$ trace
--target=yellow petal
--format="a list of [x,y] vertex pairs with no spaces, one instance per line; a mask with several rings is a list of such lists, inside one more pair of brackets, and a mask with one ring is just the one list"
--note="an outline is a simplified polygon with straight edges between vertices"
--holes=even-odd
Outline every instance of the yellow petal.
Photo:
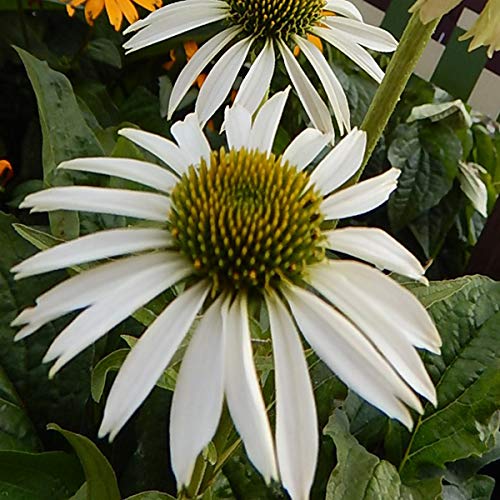
[[169,53],[170,60],[166,62],[162,65],[164,69],[165,69],[168,71],[172,68],[176,61],[176,56],[175,49],[171,49]]
[[186,59],[189,61],[191,59],[198,49],[198,45],[194,40],[191,40],[184,42],[184,48],[186,56]]
[[123,16],[123,14],[121,10],[117,0],[105,0],[106,9],[110,23],[115,29],[117,31],[119,31],[121,27]]
[[85,17],[89,25],[93,25],[94,21],[101,13],[104,7],[104,0],[88,0],[85,5]]
[[160,7],[163,5],[162,0],[133,0],[135,3],[150,11],[154,11],[155,9]]
[[307,37],[307,39],[311,42],[322,52],[323,52],[323,46],[322,42],[320,38],[314,35],[310,34],[308,34]]
[[130,0],[116,0],[119,7],[122,12],[125,16],[128,22],[131,24],[138,20],[139,16],[136,8]]

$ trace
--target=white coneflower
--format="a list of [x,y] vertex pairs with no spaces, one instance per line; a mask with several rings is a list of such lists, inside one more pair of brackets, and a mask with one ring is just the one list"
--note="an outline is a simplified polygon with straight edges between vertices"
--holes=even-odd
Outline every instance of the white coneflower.
[[[16,339],[24,338],[49,321],[72,311],[83,310],[53,342],[43,360],[55,361],[51,375],[97,339],[169,287],[184,281],[183,291],[163,310],[134,346],[117,375],[106,404],[100,435],[114,437],[149,394],[196,319],[202,313],[182,362],[173,399],[170,426],[172,464],[180,489],[189,483],[197,456],[212,439],[220,417],[224,399],[250,459],[267,481],[278,477],[293,499],[307,499],[316,468],[318,437],[315,404],[299,332],[341,380],[372,404],[410,428],[413,421],[408,407],[423,412],[417,393],[435,404],[436,392],[415,347],[439,352],[440,338],[427,312],[414,296],[378,269],[386,269],[423,281],[423,269],[415,258],[384,231],[362,227],[324,230],[324,221],[365,213],[385,202],[395,187],[399,171],[394,169],[351,187],[341,188],[362,163],[366,140],[364,131],[353,130],[309,173],[305,169],[332,139],[313,128],[303,131],[278,158],[270,152],[288,92],[280,92],[263,105],[252,124],[250,112],[236,105],[225,113],[228,148],[212,152],[194,114],[171,127],[177,144],[141,130],[123,129],[120,134],[160,158],[171,170],[142,161],[114,158],[80,158],[63,163],[58,168],[118,176],[154,188],[155,192],[75,186],[51,188],[28,196],[21,205],[34,211],[75,210],[104,212],[163,223],[161,227],[113,229],[90,234],[39,253],[13,268],[18,278],[98,260],[121,256],[71,277],[38,298],[35,307],[23,311],[13,324],[24,325]],[[248,301],[267,307],[273,347],[276,385],[276,430],[273,438],[252,355]],[[352,260],[327,259],[326,248],[353,256],[378,268]]]
[[267,92],[275,70],[276,50],[280,53],[291,81],[309,117],[316,128],[328,133],[332,132],[333,127],[329,110],[293,54],[291,48],[299,48],[312,66],[323,86],[336,118],[341,134],[350,128],[350,117],[347,99],[340,83],[318,46],[324,40],[344,53],[379,83],[383,77],[383,71],[364,47],[383,52],[395,51],[397,43],[391,34],[382,29],[365,24],[360,13],[355,6],[346,0],[184,0],[171,3],[130,26],[124,33],[139,31],[123,45],[129,53],[176,36],[193,29],[219,21],[223,22],[220,32],[204,44],[180,73],[170,96],[169,117],[173,113],[193,83],[206,66],[223,51],[225,51],[210,72],[200,91],[196,104],[196,112],[203,126],[226,99],[250,51],[254,48],[258,53],[240,87],[235,101],[253,113],[257,110]]

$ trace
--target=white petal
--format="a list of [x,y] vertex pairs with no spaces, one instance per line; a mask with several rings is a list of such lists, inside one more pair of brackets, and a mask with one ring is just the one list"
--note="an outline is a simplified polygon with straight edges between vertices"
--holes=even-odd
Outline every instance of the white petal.
[[97,260],[147,250],[160,249],[171,245],[172,241],[168,232],[164,230],[147,228],[143,229],[127,228],[125,229],[115,229],[97,232],[61,244],[36,254],[17,265],[11,271],[18,275],[14,279],[18,279]]
[[301,342],[288,312],[277,296],[273,294],[266,297],[272,337],[275,368],[276,400],[276,446],[281,481],[292,499],[308,499],[315,473],[318,450],[318,439],[316,407],[308,369]]
[[318,75],[333,109],[341,136],[345,130],[350,131],[350,111],[346,95],[341,84],[320,50],[311,42],[296,35],[293,38],[311,64]]
[[43,362],[48,362],[58,358],[49,372],[50,378],[71,359],[155,297],[183,278],[190,274],[191,268],[184,259],[174,258],[132,276],[114,291],[112,295],[107,296],[84,311],[59,334],[51,345],[44,358]]
[[336,374],[343,381],[363,398],[393,418],[397,419],[410,429],[414,426],[410,414],[403,402],[423,413],[423,408],[415,395],[397,375],[392,368],[352,323],[312,293],[294,286],[284,291],[295,318],[303,334],[308,342],[318,355]]
[[279,42],[279,48],[286,68],[295,89],[304,108],[315,127],[325,133],[334,135],[334,129],[329,110],[325,104],[290,50],[283,42]]
[[32,208],[31,212],[39,212],[59,210],[71,210],[106,213],[163,222],[167,220],[170,204],[169,198],[160,194],[120,189],[113,189],[85,186],[67,186],[47,189],[27,196],[20,205],[20,208]]
[[57,168],[62,169],[89,172],[113,176],[133,181],[163,192],[169,193],[178,180],[178,178],[166,169],[148,162],[125,158],[99,157],[101,158],[79,158],[61,163]]
[[427,283],[425,276],[425,270],[415,256],[396,240],[386,232],[378,228],[348,227],[349,228],[338,229],[324,233],[327,238],[328,248],[337,251],[348,254],[371,263],[381,269],[385,269]]
[[170,413],[170,442],[172,467],[176,477],[179,490],[190,483],[192,473],[197,457],[209,443],[216,431],[222,410],[223,402],[224,372],[224,341],[222,315],[222,298],[220,297],[205,313],[196,330],[187,349],[178,375]]
[[351,266],[346,266],[344,274],[336,273],[338,266],[330,266],[328,262],[324,265],[319,265],[311,269],[310,279],[313,286],[347,316],[403,378],[410,387],[436,405],[436,391],[419,355],[407,338],[401,334],[401,326],[393,320],[391,307],[382,306],[377,294],[373,296],[367,293],[366,289],[355,285],[351,280],[351,276],[358,273],[368,276],[375,289],[380,282],[382,289],[387,278],[381,272],[371,269],[365,273],[366,265],[355,263]]
[[182,0],[171,3],[151,12],[145,17],[133,23],[122,31],[124,35],[137,31],[142,28],[150,25],[154,22],[158,22],[162,18],[171,17],[184,12],[201,7],[204,8],[212,8],[217,7],[222,8],[227,7],[227,3],[223,0]]
[[252,117],[249,111],[241,106],[234,104],[231,108],[227,107],[225,111],[225,125],[227,141],[230,149],[234,149],[238,150],[249,145],[252,122]]
[[421,303],[406,289],[388,277],[368,266],[356,262],[335,260],[330,262],[332,273],[338,274],[340,279],[344,282],[349,282],[351,287],[355,288],[369,297],[373,309],[378,311],[374,316],[374,323],[378,322],[375,318],[381,315],[386,317],[403,336],[416,347],[423,348],[436,353],[440,352],[441,340],[437,330],[429,315]]
[[364,70],[374,79],[379,83],[381,82],[384,76],[384,73],[371,55],[363,48],[356,43],[343,36],[336,33],[331,29],[327,28],[316,27],[311,29],[312,33],[322,38],[333,45],[351,59]]
[[225,375],[225,388],[227,404],[235,426],[242,439],[248,457],[267,482],[278,477],[277,468],[271,431],[253,360],[248,318],[246,297],[239,294],[230,308],[225,323],[225,342],[226,346],[225,361],[226,370]]
[[201,282],[184,292],[171,303],[167,307],[148,328],[130,352],[120,370],[112,387],[105,407],[103,420],[99,432],[99,438],[109,434],[111,441],[123,426],[142,403],[154,387],[160,376],[167,367],[180,344],[192,324],[210,289],[206,282]]
[[382,52],[392,52],[396,50],[398,43],[396,39],[387,31],[378,27],[367,24],[350,19],[335,16],[323,18],[323,22],[333,29],[337,36],[341,37],[345,37],[353,42],[375,51]]
[[178,174],[183,174],[191,162],[188,156],[175,144],[171,141],[155,134],[131,128],[124,128],[119,131],[118,134],[130,140],[140,147],[151,153],[173,169]]
[[208,164],[210,163],[211,149],[208,141],[200,127],[196,113],[190,113],[183,121],[179,121],[172,125],[171,132],[184,154],[190,158],[193,165],[197,165],[200,163],[200,159],[203,158]]
[[136,24],[131,27],[131,30],[142,29],[123,44],[127,54],[168,39],[186,32],[193,29],[227,18],[227,12],[216,5],[205,5],[201,4],[195,7],[187,5],[177,9],[174,13],[168,10],[169,5],[157,11],[157,18],[151,17],[145,19],[143,23]]
[[84,308],[101,300],[107,296],[112,294],[114,290],[130,279],[130,276],[156,266],[172,258],[172,254],[165,252],[156,252],[151,254],[130,257],[107,263],[76,275],[64,281],[51,289],[36,299],[36,306],[24,310],[10,325],[14,326],[28,324],[16,334],[15,340],[19,340],[28,336],[49,321],[75,310]]
[[355,216],[367,212],[376,208],[388,200],[390,194],[397,188],[397,180],[400,174],[400,170],[393,168],[385,173],[361,182],[355,185],[344,189],[331,195],[325,199],[321,207],[323,213],[327,219],[338,219]]
[[234,103],[242,106],[248,110],[252,115],[257,111],[269,89],[272,77],[274,73],[275,65],[275,54],[273,44],[271,40],[267,39],[263,49],[252,65],[239,88]]
[[204,126],[222,104],[230,92],[236,78],[247,56],[249,50],[253,42],[252,38],[248,37],[240,41],[230,48],[219,60],[211,70],[201,88],[196,103],[195,111],[199,118],[201,124]]
[[487,187],[479,175],[478,167],[474,164],[468,164],[464,162],[459,162],[459,173],[458,177],[462,191],[464,192],[469,199],[476,210],[484,217],[488,217],[487,207],[488,197]]
[[213,60],[222,49],[241,32],[241,28],[235,27],[230,27],[207,41],[193,56],[182,70],[179,75],[175,83],[170,96],[168,108],[168,118],[169,120],[196,79],[208,63]]
[[285,90],[274,94],[260,109],[253,123],[250,135],[248,149],[255,149],[264,152],[270,153],[272,148],[285,105],[288,98],[290,87]]
[[[328,0],[326,4],[322,9],[327,10],[362,22],[363,18],[361,13],[353,3],[347,0]],[[323,16],[322,20],[326,17],[328,16]]]
[[301,132],[289,145],[283,153],[283,161],[287,161],[296,167],[301,170],[307,167],[319,154],[330,141],[332,138],[330,134],[325,134],[318,130],[313,128],[308,128]]
[[330,193],[341,186],[357,172],[361,166],[365,154],[366,142],[366,133],[355,128],[335,146],[331,152],[320,162],[311,175],[311,184],[316,185],[324,195]]

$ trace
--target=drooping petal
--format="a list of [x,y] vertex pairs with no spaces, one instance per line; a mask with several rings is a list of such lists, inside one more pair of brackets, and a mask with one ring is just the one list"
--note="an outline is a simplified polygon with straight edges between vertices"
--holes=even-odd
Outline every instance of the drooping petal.
[[331,67],[319,49],[311,42],[298,36],[292,37],[313,67],[321,81],[332,107],[339,129],[341,136],[345,130],[350,131],[350,112],[347,98],[342,86],[333,71]]
[[247,37],[234,45],[223,55],[211,70],[201,88],[196,103],[195,110],[200,122],[204,126],[222,104],[230,92],[238,74],[245,61],[253,41],[252,37]]
[[[140,29],[136,34],[123,44],[127,54],[131,53],[140,49],[168,39],[199,27],[204,26],[223,19],[227,17],[227,12],[213,2],[200,3],[194,7],[190,5],[171,5],[176,7],[175,13],[172,8],[168,11],[163,9],[168,9],[169,5],[152,13],[143,20],[133,24],[126,31],[126,33]],[[152,15],[156,14],[156,18]]]
[[182,121],[176,122],[171,128],[171,132],[181,149],[191,160],[191,164],[198,165],[202,157],[209,165],[210,161],[211,151],[210,145],[199,124],[198,119],[195,113],[191,113]]
[[384,73],[373,57],[369,54],[367,50],[363,48],[359,45],[343,36],[336,34],[332,29],[328,28],[315,27],[310,30],[315,34],[334,46],[351,59],[374,79],[379,83],[381,82],[384,76]]
[[253,115],[260,105],[269,89],[272,77],[274,73],[275,65],[275,54],[272,41],[268,39],[265,44],[263,49],[255,60],[240,86],[234,103],[242,106],[248,110]]
[[276,394],[276,447],[281,481],[293,499],[307,499],[314,478],[318,451],[318,439],[316,407],[308,369],[302,346],[294,324],[282,302],[273,293],[265,297],[269,315],[274,355]]
[[236,27],[231,27],[216,35],[205,43],[194,55],[188,62],[179,75],[174,85],[169,99],[168,112],[168,119],[170,119],[193,83],[209,62],[213,60],[221,50],[229,44],[242,30]]
[[355,216],[367,212],[376,208],[387,201],[390,195],[397,188],[397,180],[400,174],[400,170],[393,168],[385,173],[359,183],[334,193],[325,199],[321,207],[323,213],[327,219],[338,219]]
[[103,437],[109,433],[111,441],[146,398],[153,388],[161,375],[167,367],[180,344],[192,324],[210,289],[208,283],[202,282],[184,292],[172,302],[165,309],[148,328],[130,352],[120,370],[112,387],[105,407],[103,420],[99,432],[99,436]]
[[276,93],[262,106],[254,120],[251,131],[249,140],[248,149],[256,149],[262,152],[270,153],[272,148],[285,105],[288,98],[290,88],[288,87],[286,90]]
[[166,169],[148,162],[125,158],[99,157],[101,158],[79,158],[61,163],[57,168],[62,169],[88,172],[114,176],[133,181],[163,192],[168,193],[179,179]]
[[334,128],[328,108],[321,98],[316,90],[290,50],[283,42],[279,42],[279,48],[287,71],[302,104],[308,115],[315,127],[323,132],[334,136]]
[[[330,266],[335,274],[344,283],[349,282],[349,289],[355,290],[356,295],[365,297],[364,302],[366,306],[372,313],[373,323],[382,325],[388,322],[415,347],[422,348],[439,354],[441,343],[439,334],[429,315],[421,303],[417,300],[413,294],[393,280],[372,268],[362,264],[350,261],[331,261]],[[385,330],[381,327],[381,331]]]
[[392,52],[396,50],[398,43],[391,33],[381,28],[360,22],[355,20],[334,16],[323,20],[337,35],[346,37],[353,42],[372,50],[380,52]]
[[111,294],[91,306],[83,312],[64,329],[54,340],[42,361],[47,362],[57,359],[49,372],[50,377],[54,376],[65,364],[82,351],[159,294],[191,273],[191,268],[187,266],[184,259],[174,258],[132,276]]
[[331,152],[320,162],[311,175],[311,183],[320,189],[321,193],[325,195],[333,191],[341,186],[357,172],[361,166],[364,157],[366,145],[366,132],[359,130],[355,128],[335,146]]
[[223,297],[219,297],[205,313],[194,334],[185,353],[177,379],[170,415],[170,439],[171,461],[179,489],[190,483],[192,473],[197,457],[209,443],[216,431],[222,410],[224,381],[224,358],[223,311]]
[[287,161],[292,165],[296,166],[300,170],[306,168],[319,154],[332,139],[330,134],[325,134],[318,130],[313,128],[308,128],[299,134],[289,145],[283,153],[283,161]]
[[36,254],[12,268],[12,272],[16,273],[15,280],[84,263],[125,254],[168,247],[173,242],[167,230],[148,228],[126,228],[124,229],[114,229],[97,232],[66,242]]
[[124,128],[119,131],[118,134],[128,139],[140,147],[151,153],[173,169],[177,174],[181,175],[185,172],[187,167],[191,164],[191,159],[175,144],[169,140],[152,133],[132,128]]
[[355,19],[362,22],[363,18],[361,13],[355,5],[351,2],[347,0],[328,0],[326,4],[322,9],[333,12],[352,19]]
[[241,294],[236,297],[234,304],[230,307],[225,324],[225,343],[226,347],[225,360],[225,388],[227,404],[233,421],[237,430],[241,437],[248,457],[267,482],[278,477],[274,448],[271,431],[253,360],[247,309],[247,298]]
[[290,305],[293,314],[303,334],[310,345],[323,360],[343,381],[363,398],[380,409],[392,418],[396,418],[411,430],[413,425],[412,418],[404,403],[423,413],[421,403],[416,396],[372,345],[353,324],[315,295],[298,287],[294,286],[283,291]]
[[354,285],[349,277],[355,274],[369,275],[374,287],[388,279],[380,272],[355,262],[349,262],[343,268],[343,274],[335,273],[339,266],[332,266],[328,263],[312,268],[310,277],[312,285],[348,317],[407,383],[414,390],[436,405],[436,391],[420,357],[412,345],[405,336],[401,334],[401,326],[393,321],[391,308],[381,305],[381,301],[367,293],[365,289]]
[[10,325],[14,326],[27,325],[18,332],[15,337],[16,341],[26,337],[33,333],[46,323],[69,312],[84,308],[101,300],[107,296],[112,294],[115,289],[128,280],[130,276],[156,266],[172,258],[172,254],[167,252],[156,252],[148,254],[124,258],[116,261],[103,264],[74,276],[57,285],[36,299],[36,306],[25,309],[20,314]]
[[331,231],[324,233],[327,238],[327,244],[330,249],[348,254],[371,263],[381,269],[389,270],[422,282],[427,284],[427,280],[424,276],[425,270],[415,256],[396,240],[383,230],[376,228],[351,227]]
[[166,221],[170,206],[170,200],[165,196],[158,194],[130,190],[83,186],[67,186],[47,189],[28,195],[18,207],[23,208],[31,208],[31,212],[48,212],[56,210],[69,210],[105,213],[162,222]]
[[226,136],[230,150],[232,148],[238,150],[248,146],[250,142],[250,137],[252,125],[252,118],[250,112],[240,105],[234,104],[231,108],[227,107],[225,111],[225,120]]

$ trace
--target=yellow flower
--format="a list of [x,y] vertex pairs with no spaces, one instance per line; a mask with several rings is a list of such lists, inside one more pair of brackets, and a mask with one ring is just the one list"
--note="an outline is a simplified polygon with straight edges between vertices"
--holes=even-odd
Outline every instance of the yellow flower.
[[469,52],[481,46],[488,46],[488,55],[491,59],[495,51],[500,50],[500,0],[489,0],[487,4],[474,25],[467,33],[460,38],[460,40],[464,40],[472,38],[469,48]]
[[[93,25],[94,21],[102,12],[105,6],[110,23],[116,31],[120,30],[122,22],[124,16],[130,24],[138,20],[139,16],[136,8],[131,0],[70,0],[66,5],[67,11],[70,16],[74,16],[75,8],[85,3],[85,17],[88,24]],[[162,6],[162,0],[133,0],[133,2],[152,12]]]
[[459,4],[462,0],[417,0],[415,4],[408,10],[413,13],[419,11],[420,17],[423,24],[426,24],[435,19],[442,16],[451,10]]

